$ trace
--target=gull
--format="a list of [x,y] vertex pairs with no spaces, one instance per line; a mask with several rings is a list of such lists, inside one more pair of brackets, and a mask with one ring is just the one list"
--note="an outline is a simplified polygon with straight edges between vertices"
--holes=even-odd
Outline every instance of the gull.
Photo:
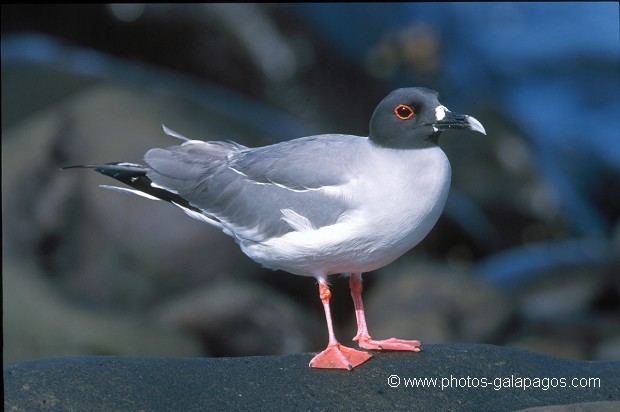
[[441,104],[437,92],[421,87],[394,90],[378,104],[371,118],[368,137],[340,134],[325,134],[298,138],[253,149],[231,141],[205,141],[189,139],[165,127],[163,132],[183,140],[182,144],[166,148],[153,148],[144,155],[145,165],[124,162],[70,166],[90,168],[124,183],[129,187],[102,186],[111,189],[169,202],[193,218],[205,222],[232,237],[246,255],[267,268],[316,278],[327,324],[328,346],[310,361],[310,367],[350,370],[368,360],[372,355],[366,351],[344,346],[336,339],[332,322],[328,276],[336,274],[348,275],[357,323],[357,333],[353,339],[362,349],[383,350],[420,351],[420,341],[397,339],[374,340],[369,334],[362,298],[362,274],[388,265],[420,242],[429,233],[441,214],[448,195],[451,177],[450,163],[438,144],[439,134],[450,129],[463,129],[486,134],[484,127],[474,117],[453,112]]

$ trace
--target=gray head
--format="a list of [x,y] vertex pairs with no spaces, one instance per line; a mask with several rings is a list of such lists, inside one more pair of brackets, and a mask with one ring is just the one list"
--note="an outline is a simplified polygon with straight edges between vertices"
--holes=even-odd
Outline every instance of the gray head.
[[374,112],[370,122],[370,139],[375,143],[382,146],[396,148],[419,148],[437,144],[438,138],[442,131],[450,129],[466,129],[486,134],[485,130],[481,123],[473,117],[452,112],[440,103],[438,99],[438,93],[426,88],[419,87],[398,89],[392,92],[380,102]]

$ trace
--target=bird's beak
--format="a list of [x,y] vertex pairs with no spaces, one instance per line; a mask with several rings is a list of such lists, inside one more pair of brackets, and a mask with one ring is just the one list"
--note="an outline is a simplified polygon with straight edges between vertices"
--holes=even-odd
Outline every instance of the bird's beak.
[[[433,125],[436,131],[444,131],[450,129],[465,129],[479,132],[486,135],[486,132],[482,124],[475,118],[471,116],[452,112],[442,107],[437,109],[437,114],[438,120]],[[440,111],[440,108],[445,109]]]

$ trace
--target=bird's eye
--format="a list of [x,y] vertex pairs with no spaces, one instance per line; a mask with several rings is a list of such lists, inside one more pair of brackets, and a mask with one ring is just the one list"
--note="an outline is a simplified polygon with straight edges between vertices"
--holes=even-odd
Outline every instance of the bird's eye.
[[410,106],[402,104],[399,104],[394,110],[394,112],[399,119],[404,120],[409,120],[414,115],[414,111]]

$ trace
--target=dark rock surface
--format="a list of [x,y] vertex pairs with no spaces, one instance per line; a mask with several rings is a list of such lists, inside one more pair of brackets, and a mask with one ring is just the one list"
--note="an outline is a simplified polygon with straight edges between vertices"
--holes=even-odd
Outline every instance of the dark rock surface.
[[[307,365],[311,354],[234,358],[81,357],[55,358],[20,363],[4,368],[5,410],[58,410],[71,411],[100,410],[158,410],[181,411],[204,410],[432,410],[454,411],[463,410],[516,410],[554,405],[570,405],[566,409],[555,407],[541,410],[595,410],[597,406],[612,410],[620,407],[620,361],[575,361],[522,350],[488,345],[457,344],[453,345],[425,345],[421,354],[389,352],[377,354],[368,362],[352,371],[341,371],[310,369]],[[412,387],[411,380],[425,378],[416,387]]]

